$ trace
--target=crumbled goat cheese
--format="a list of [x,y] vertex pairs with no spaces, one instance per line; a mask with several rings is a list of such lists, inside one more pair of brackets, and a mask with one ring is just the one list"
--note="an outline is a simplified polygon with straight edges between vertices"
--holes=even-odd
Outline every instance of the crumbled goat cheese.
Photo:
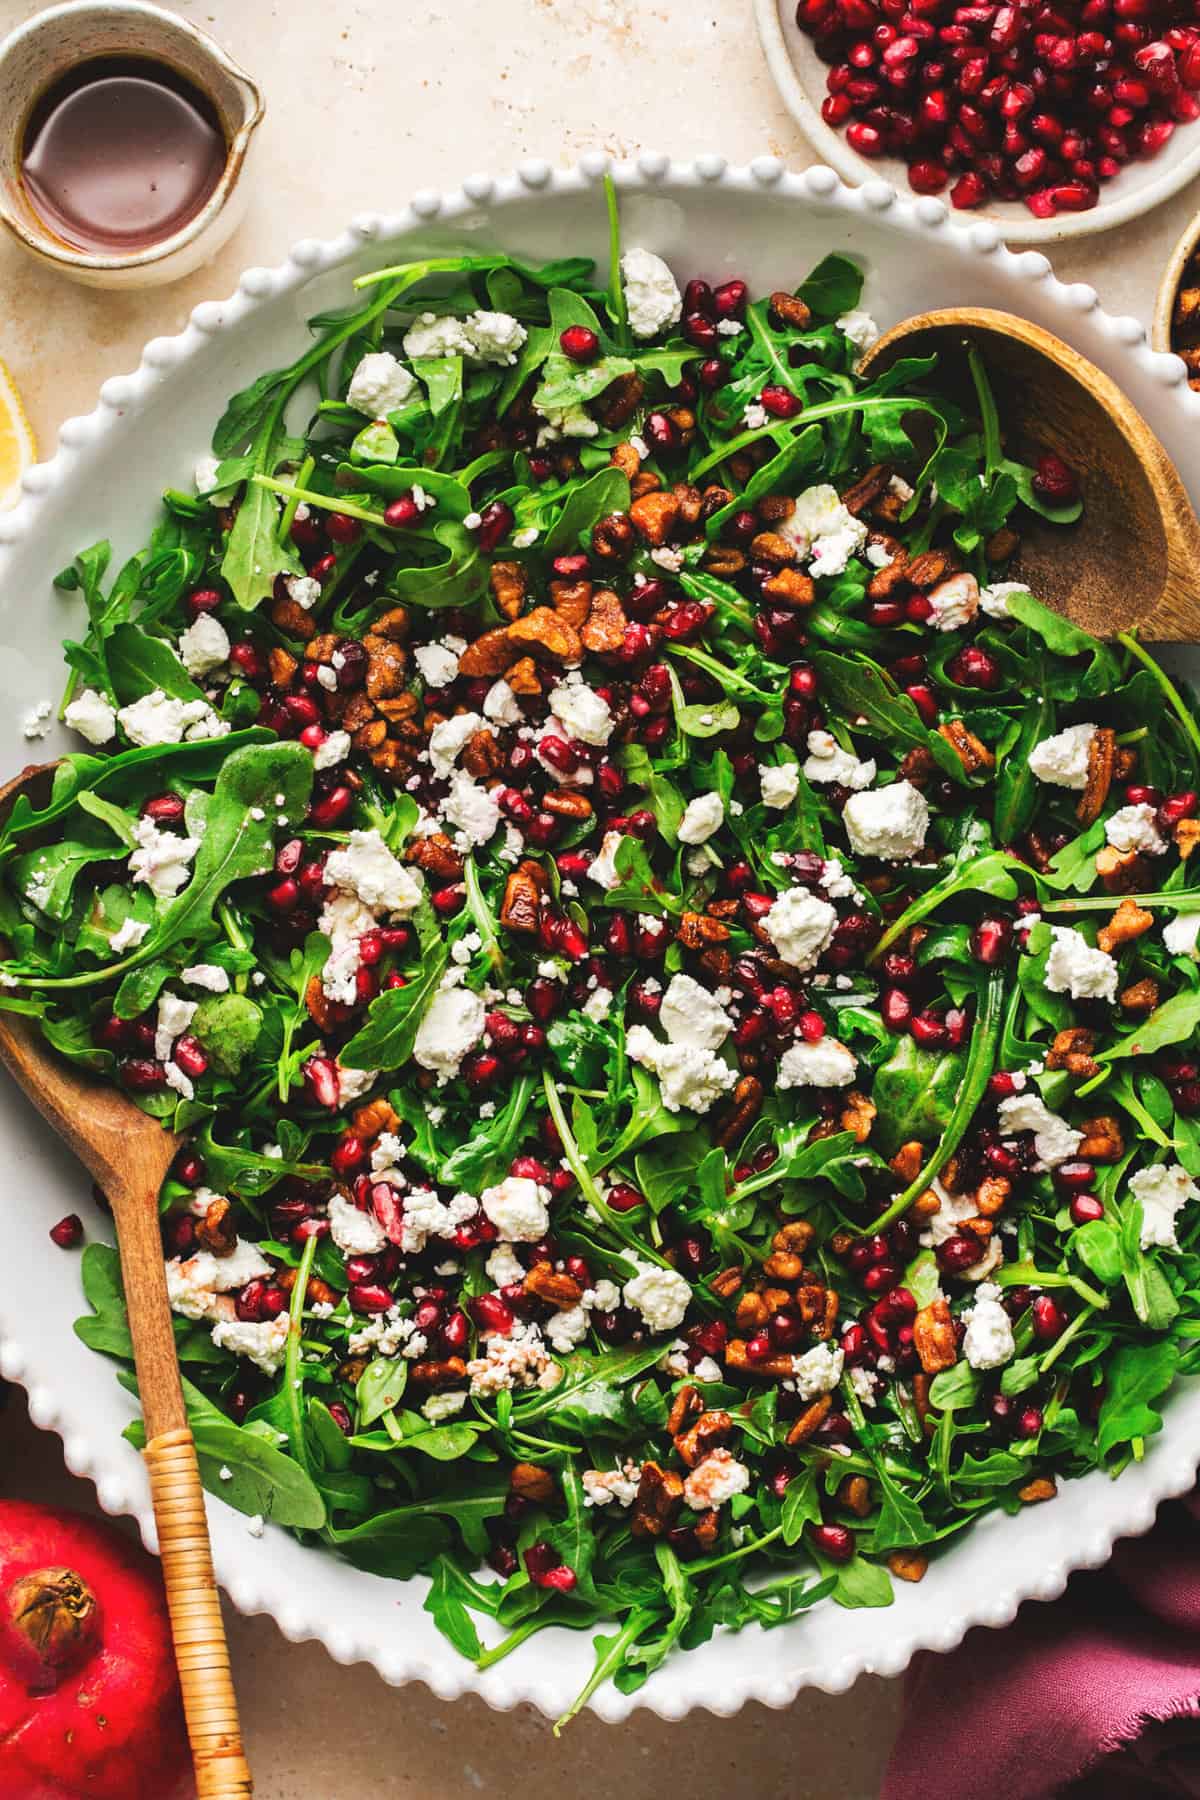
[[410,398],[417,386],[414,376],[388,351],[371,352],[361,358],[355,369],[346,394],[346,404],[373,419],[382,419],[388,414],[401,408]]
[[669,267],[660,257],[642,248],[633,247],[621,257],[621,270],[629,327],[636,338],[651,338],[680,320],[682,312],[682,296]]
[[492,729],[479,714],[465,713],[442,721],[435,725],[430,735],[428,749],[433,772],[442,779],[448,778],[460,754],[470,740],[478,731]]
[[339,1061],[336,1065],[338,1081],[340,1103],[344,1105],[362,1097],[370,1090],[377,1080],[379,1071],[374,1069],[363,1069],[344,1066]]
[[750,402],[743,408],[743,421],[745,428],[752,431],[761,429],[768,424],[768,415],[765,408],[758,402]]
[[93,688],[84,688],[65,709],[64,718],[65,724],[95,746],[106,743],[114,737],[116,726],[116,710]]
[[337,729],[329,733],[318,747],[313,756],[314,772],[320,772],[336,766],[348,757],[351,746],[350,734],[343,730]]
[[1053,1167],[1075,1156],[1084,1137],[1057,1114],[1049,1110],[1037,1092],[1026,1091],[1002,1100],[998,1109],[1000,1130],[1003,1135],[1013,1135],[1025,1131],[1033,1132],[1037,1156],[1043,1164]]
[[476,360],[489,364],[509,366],[516,364],[518,354],[526,340],[526,329],[510,314],[495,311],[477,310],[464,323],[472,343],[472,355]]
[[810,574],[817,577],[838,575],[844,571],[851,557],[861,550],[868,536],[868,525],[849,512],[831,484],[817,484],[798,495],[793,513],[778,525],[779,532],[795,547],[801,559],[810,560]]
[[168,696],[159,688],[119,710],[116,717],[132,743],[139,747],[147,747],[213,738],[225,735],[230,729],[228,722],[220,720],[206,701],[182,701]]
[[544,1236],[549,1226],[549,1191],[530,1178],[507,1176],[499,1184],[484,1189],[480,1201],[483,1211],[496,1227],[506,1242],[534,1242]]
[[640,1482],[641,1470],[637,1463],[628,1460],[621,1469],[603,1471],[592,1469],[583,1471],[581,1479],[584,1491],[584,1506],[602,1507],[615,1503],[622,1507],[630,1507],[636,1498]]
[[610,989],[598,986],[589,996],[581,1009],[584,1016],[593,1022],[600,1023],[608,1018],[613,1004],[613,995]]
[[607,891],[617,886],[621,878],[615,864],[616,853],[623,839],[623,833],[611,831],[605,834],[599,852],[592,860],[587,869],[588,878],[595,882]]
[[201,613],[179,638],[178,651],[181,661],[190,674],[201,678],[226,662],[230,651],[230,640],[223,626],[211,613]]
[[467,356],[473,352],[474,345],[464,321],[450,315],[439,316],[427,310],[408,329],[403,340],[404,351],[409,360],[438,359],[454,355]]
[[710,1051],[688,1045],[659,1042],[644,1025],[635,1025],[627,1035],[627,1052],[632,1059],[658,1075],[663,1103],[667,1110],[677,1112],[684,1108],[703,1113],[736,1083],[736,1073]]
[[639,1274],[624,1285],[623,1294],[625,1304],[638,1311],[651,1331],[655,1333],[672,1331],[684,1320],[692,1295],[691,1286],[676,1270],[638,1262]]
[[384,910],[397,917],[408,918],[422,898],[423,886],[411,872],[391,853],[377,829],[351,830],[347,845],[334,851],[327,860],[325,871],[327,882],[355,894],[364,906]]
[[362,903],[354,893],[335,888],[327,894],[319,920],[319,930],[330,939],[331,950],[322,972],[322,989],[328,999],[349,1006],[357,1000],[356,976],[361,960],[359,945],[362,937],[375,928],[376,920],[373,910]]
[[803,770],[806,779],[815,784],[837,784],[855,791],[868,788],[874,780],[877,772],[875,760],[860,761],[852,752],[843,750],[831,733],[822,729],[810,731],[807,741],[808,754]]
[[1039,781],[1073,790],[1083,790],[1087,783],[1090,744],[1097,730],[1095,723],[1083,723],[1070,726],[1058,733],[1037,743],[1029,753],[1028,766]]
[[173,1060],[167,1059],[163,1065],[164,1080],[168,1088],[175,1092],[184,1100],[194,1099],[194,1083]]
[[1076,999],[1102,998],[1111,1001],[1115,1001],[1118,981],[1118,968],[1115,959],[1104,951],[1091,947],[1079,931],[1070,927],[1053,926],[1052,930],[1053,942],[1047,959],[1045,979],[1047,989],[1054,993],[1068,992]]
[[781,1089],[803,1086],[830,1087],[847,1085],[853,1081],[857,1065],[853,1053],[837,1040],[827,1035],[815,1043],[802,1041],[789,1046],[780,1060],[776,1085]]
[[422,1415],[432,1423],[437,1424],[455,1416],[462,1411],[468,1397],[466,1389],[431,1394],[421,1407]]
[[895,860],[911,857],[924,846],[930,814],[924,795],[906,779],[884,788],[852,794],[843,811],[843,820],[852,849],[859,855]]
[[131,855],[128,866],[133,883],[144,882],[158,898],[174,897],[189,879],[190,864],[200,847],[200,839],[160,830],[151,816],[141,816],[133,829],[138,846]]
[[27,712],[22,722],[22,733],[27,740],[38,740],[46,736],[51,727],[53,707],[51,700],[42,700]]
[[417,1034],[413,1052],[414,1059],[420,1066],[437,1074],[441,1086],[456,1076],[463,1059],[479,1041],[483,1034],[486,1008],[481,997],[466,988],[451,987],[441,989],[435,996],[423,1018]]
[[484,1265],[488,1278],[496,1289],[522,1283],[525,1276],[525,1269],[508,1243],[500,1242],[490,1253]]
[[721,827],[724,816],[724,806],[720,795],[714,791],[694,797],[689,801],[677,830],[679,842],[689,845],[702,845]]
[[[215,993],[229,992],[230,980],[227,970],[214,964],[201,963],[185,967],[181,972],[180,979],[189,985]],[[148,927],[139,927],[139,933],[143,934]]]
[[793,1373],[798,1394],[802,1400],[809,1401],[834,1390],[841,1378],[844,1359],[841,1348],[831,1348],[827,1343],[818,1343],[806,1352],[793,1358]]
[[750,1469],[734,1458],[728,1449],[720,1447],[709,1453],[685,1479],[683,1492],[686,1505],[697,1511],[718,1508],[735,1495],[746,1491],[750,1484]]
[[861,309],[852,309],[835,320],[836,328],[843,332],[858,349],[864,352],[876,342],[880,334],[879,327],[870,315]]
[[[110,947],[114,954],[119,955],[138,946],[150,930],[150,923],[136,920],[131,914],[112,935],[110,939]],[[185,970],[183,976],[184,980],[188,978],[189,971]]]
[[[285,576],[284,587],[288,598],[305,611],[311,611],[321,597],[321,584],[316,579],[306,575]],[[336,687],[336,672],[323,664],[325,678],[319,673],[318,678],[323,686]],[[327,677],[332,677],[332,681],[327,681]]]
[[172,1045],[178,1037],[187,1031],[198,1008],[198,1003],[185,1000],[172,994],[164,992],[160,996],[157,1009],[154,1052],[158,1060],[165,1061],[170,1055]]
[[663,998],[660,1014],[660,1023],[671,1042],[711,1051],[719,1048],[733,1027],[733,1021],[711,992],[685,973],[677,973],[672,979]]
[[[371,1353],[390,1358],[402,1353],[407,1360],[422,1356],[427,1348],[427,1340],[424,1334],[418,1332],[412,1319],[401,1317],[397,1308],[393,1307],[385,1314],[377,1314],[360,1330],[349,1337],[347,1347],[352,1355]],[[384,1396],[385,1400],[391,1398],[393,1404],[401,1397],[398,1392],[394,1397]]]
[[607,702],[583,682],[569,680],[553,688],[549,696],[550,710],[563,727],[566,735],[588,745],[598,747],[606,745],[614,727],[614,721]]
[[455,770],[451,777],[449,794],[441,808],[445,819],[463,833],[472,845],[482,845],[492,837],[500,822],[500,808],[494,792],[478,784],[465,771]]
[[798,763],[790,762],[775,766],[761,766],[759,772],[761,797],[764,805],[776,809],[785,809],[793,803],[799,790],[800,771]]
[[1172,956],[1188,956],[1195,959],[1197,955],[1197,941],[1200,936],[1200,912],[1188,913],[1179,913],[1164,923],[1162,933],[1164,946]]
[[494,1334],[487,1339],[485,1357],[473,1359],[467,1366],[471,1394],[489,1396],[505,1389],[537,1387],[547,1389],[556,1385],[562,1371],[550,1358],[537,1325],[518,1322],[508,1336]]
[[977,1370],[990,1370],[1006,1364],[1015,1355],[1015,1343],[1011,1321],[1000,1300],[1001,1290],[993,1284],[985,1282],[978,1286],[973,1306],[966,1315],[967,1327],[963,1343],[963,1354],[970,1367]]
[[236,490],[236,484],[223,487],[219,485],[220,460],[209,453],[200,457],[194,466],[193,479],[197,495],[206,499],[212,507],[228,505]]
[[500,678],[490,688],[483,702],[483,714],[486,720],[498,725],[512,726],[520,723],[522,716],[521,708],[514,691],[506,680]]
[[553,1349],[560,1354],[567,1354],[586,1337],[589,1327],[588,1315],[581,1303],[559,1310],[546,1322],[543,1329]]
[[[272,1376],[278,1373],[285,1359],[290,1326],[288,1314],[284,1312],[270,1320],[256,1323],[240,1321],[236,1318],[218,1321],[213,1327],[211,1335],[215,1345],[251,1361],[265,1373]],[[257,1520],[258,1531],[252,1530],[253,1535],[262,1536],[263,1522],[260,1515]]]
[[373,1214],[359,1209],[353,1202],[335,1191],[328,1202],[328,1215],[332,1238],[338,1249],[347,1255],[373,1255],[383,1250],[387,1242],[387,1236]]
[[983,588],[980,593],[980,607],[986,615],[993,618],[1006,618],[1010,616],[1008,601],[1010,596],[1017,593],[1026,594],[1030,592],[1026,584],[1016,581],[1002,581],[993,583]]
[[943,632],[964,627],[975,618],[980,602],[980,592],[977,580],[971,573],[963,571],[955,574],[940,582],[926,595],[933,608],[930,624],[936,629]]
[[838,919],[835,908],[806,889],[792,888],[780,895],[762,918],[761,924],[783,960],[800,971],[813,967],[831,940]]
[[417,646],[413,653],[420,674],[427,686],[436,689],[446,687],[458,676],[459,659],[455,652],[438,643]]
[[675,574],[680,572],[684,566],[684,557],[682,551],[670,546],[660,546],[651,550],[649,559],[667,572]]
[[1155,809],[1148,804],[1140,803],[1125,806],[1117,811],[1107,820],[1105,829],[1108,843],[1122,853],[1143,852],[1153,855],[1162,854],[1167,848],[1167,844],[1157,830]]
[[1170,1165],[1159,1165],[1140,1171],[1129,1179],[1129,1188],[1142,1207],[1141,1248],[1146,1249],[1152,1246],[1178,1248],[1175,1223],[1178,1214],[1187,1202],[1200,1198],[1200,1191],[1185,1170],[1178,1163]]

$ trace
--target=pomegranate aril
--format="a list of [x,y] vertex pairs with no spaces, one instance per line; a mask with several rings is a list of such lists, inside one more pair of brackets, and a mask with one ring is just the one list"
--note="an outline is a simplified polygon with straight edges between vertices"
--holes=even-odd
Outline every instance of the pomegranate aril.
[[49,1237],[59,1248],[68,1249],[76,1247],[83,1240],[84,1230],[81,1218],[73,1213],[62,1218],[49,1229]]

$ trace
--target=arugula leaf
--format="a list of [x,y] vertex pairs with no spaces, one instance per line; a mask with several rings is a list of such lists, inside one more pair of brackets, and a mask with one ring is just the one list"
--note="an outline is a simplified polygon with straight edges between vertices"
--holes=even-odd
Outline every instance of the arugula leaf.
[[448,962],[448,950],[440,940],[426,955],[419,973],[412,977],[404,988],[386,991],[371,1001],[365,1024],[342,1049],[339,1060],[349,1068],[398,1069],[410,1060],[423,1016],[437,991]]

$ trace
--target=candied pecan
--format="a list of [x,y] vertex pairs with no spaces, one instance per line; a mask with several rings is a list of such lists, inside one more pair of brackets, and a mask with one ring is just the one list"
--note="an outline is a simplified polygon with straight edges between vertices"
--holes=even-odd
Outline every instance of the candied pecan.
[[1097,934],[1098,947],[1103,951],[1110,954],[1117,948],[1141,935],[1152,927],[1155,918],[1150,911],[1142,908],[1129,898],[1124,898],[1120,903],[1107,924]]
[[552,580],[549,585],[550,601],[555,611],[575,630],[579,630],[586,619],[592,602],[593,583],[586,579],[573,580]]
[[415,764],[415,756],[413,752],[391,738],[367,754],[372,765],[380,774],[396,780],[410,776]]
[[496,627],[484,632],[469,645],[460,658],[459,673],[471,679],[488,677],[493,678],[502,674],[512,661],[516,652],[510,640],[508,627]]
[[[318,1276],[310,1274],[305,1291],[307,1305],[336,1305],[339,1297],[336,1291]],[[298,1278],[298,1268],[278,1269],[271,1279],[287,1293],[291,1293]]]
[[195,1224],[195,1241],[199,1248],[219,1258],[231,1255],[237,1249],[238,1237],[231,1201],[223,1196],[212,1199]]
[[683,1480],[676,1472],[665,1470],[655,1462],[648,1461],[642,1465],[641,1477],[630,1520],[632,1536],[640,1538],[661,1536],[673,1521],[682,1504]]
[[462,1357],[452,1356],[446,1359],[415,1362],[410,1365],[409,1378],[417,1386],[440,1389],[456,1386],[466,1378],[466,1365]]
[[591,818],[594,808],[591,799],[583,792],[563,787],[551,789],[543,795],[541,803],[543,809],[554,815],[578,822]]
[[500,771],[504,763],[504,755],[493,732],[481,728],[469,738],[461,753],[460,759],[463,769],[478,781],[486,781]]
[[318,627],[310,612],[291,599],[281,599],[274,602],[270,613],[271,621],[285,636],[306,643],[316,634]]
[[583,646],[594,655],[610,654],[622,648],[628,626],[628,620],[618,596],[611,589],[601,588],[594,595],[590,610],[580,632]]
[[575,1279],[566,1273],[556,1271],[550,1261],[535,1262],[525,1275],[523,1284],[526,1291],[560,1309],[576,1305],[582,1297],[583,1289]]
[[1141,890],[1148,878],[1148,868],[1145,858],[1136,851],[1120,852],[1113,846],[1105,844],[1098,850],[1096,857],[1096,868],[1105,889],[1108,893],[1118,894]]
[[728,942],[731,935],[730,928],[722,921],[703,914],[685,911],[681,916],[675,937],[686,950],[699,950],[707,946]]
[[721,1115],[713,1134],[714,1142],[724,1148],[732,1148],[739,1143],[759,1116],[763,1101],[764,1091],[761,1081],[753,1075],[742,1075],[735,1085],[730,1104]]
[[1083,1121],[1080,1127],[1084,1136],[1075,1154],[1078,1159],[1094,1162],[1109,1163],[1120,1161],[1126,1151],[1120,1124],[1117,1118],[1111,1115],[1099,1115]]
[[714,484],[705,487],[701,495],[701,518],[706,522],[727,506],[733,503],[735,496],[729,489]]
[[548,607],[539,606],[507,627],[509,642],[516,650],[527,649],[536,657],[550,662],[577,664],[582,658],[582,647],[578,634],[557,614]]
[[734,896],[724,900],[720,899],[709,901],[705,908],[706,916],[730,922],[736,918],[740,910],[740,903]]
[[885,566],[877,570],[868,583],[866,593],[868,600],[889,599],[900,589],[908,585],[909,558],[906,551],[901,548]]
[[1076,807],[1076,816],[1081,826],[1085,827],[1093,823],[1099,815],[1107,799],[1113,778],[1115,751],[1115,732],[1110,727],[1099,727],[1094,731],[1088,747],[1088,761],[1086,785]]
[[402,606],[394,606],[383,613],[371,624],[371,631],[375,635],[399,644],[406,641],[409,635],[410,623],[408,611]]
[[365,693],[360,690],[350,695],[341,715],[341,725],[352,734],[371,722],[377,715],[376,705]]
[[509,874],[499,915],[500,923],[509,931],[533,935],[538,932],[541,916],[541,891],[524,863]]
[[489,577],[489,587],[497,608],[504,617],[511,620],[519,616],[527,590],[528,576],[525,565],[515,562],[500,561],[492,565]]
[[740,1266],[730,1266],[711,1278],[709,1284],[712,1293],[719,1298],[729,1300],[740,1290],[743,1280],[743,1272]]
[[679,523],[690,531],[701,522],[703,507],[703,499],[700,489],[689,483],[678,482],[672,485],[671,493],[678,503],[679,509]]
[[819,1338],[828,1337],[837,1311],[838,1297],[835,1292],[817,1281],[805,1281],[796,1291],[795,1302],[803,1322],[812,1327],[814,1335]]
[[[404,721],[414,719],[418,708],[418,699],[413,693],[406,693],[378,703],[377,711],[393,725],[397,725]],[[365,695],[358,695],[355,699],[362,699],[369,710],[373,708],[373,703],[366,701]],[[343,719],[343,724],[350,718],[349,708]]]
[[594,404],[594,410],[605,430],[619,429],[634,413],[643,399],[645,389],[643,380],[635,371],[619,376],[606,388]]
[[1146,977],[1134,983],[1118,995],[1118,1002],[1123,1011],[1135,1016],[1148,1014],[1157,1007],[1159,1000],[1159,984],[1154,978]]
[[925,1160],[924,1144],[917,1140],[910,1140],[905,1142],[890,1160],[888,1165],[891,1170],[905,1186],[915,1180]]
[[822,1425],[832,1409],[832,1395],[823,1393],[807,1406],[792,1423],[786,1435],[786,1445],[793,1447],[809,1439]]
[[912,1374],[911,1389],[914,1407],[920,1422],[926,1430],[930,1429],[930,1413],[931,1409],[929,1396],[931,1383],[931,1377],[922,1370]]
[[632,503],[629,512],[629,517],[643,541],[654,547],[662,546],[671,535],[678,521],[680,510],[679,501],[671,492],[660,491],[646,494]]
[[1178,821],[1173,828],[1172,836],[1182,860],[1187,861],[1200,839],[1200,819],[1184,819]]
[[985,1177],[976,1191],[975,1203],[980,1214],[985,1217],[993,1217],[1001,1211],[1011,1197],[1011,1182],[1007,1177],[994,1175]]
[[917,1312],[913,1325],[913,1341],[923,1369],[928,1374],[935,1374],[952,1366],[957,1360],[957,1344],[954,1324],[947,1299],[940,1297]]
[[1017,1497],[1024,1504],[1037,1504],[1052,1499],[1057,1493],[1056,1481],[1052,1478],[1041,1477],[1032,1480],[1017,1491]]
[[866,1477],[859,1475],[847,1476],[837,1488],[836,1500],[859,1518],[867,1517],[872,1507],[869,1483]]
[[364,1140],[369,1140],[384,1132],[394,1133],[400,1126],[400,1117],[386,1099],[378,1098],[356,1109],[352,1115],[351,1122],[354,1133]]
[[326,632],[311,639],[306,648],[306,655],[309,660],[325,663],[329,663],[335,650],[342,641],[335,633]]
[[810,324],[812,316],[808,305],[798,296],[778,289],[771,294],[768,303],[768,315],[772,324],[779,330],[790,328],[804,331]]
[[770,1315],[768,1305],[758,1291],[747,1291],[740,1296],[735,1311],[735,1322],[738,1330],[752,1334],[765,1325]]
[[542,683],[532,658],[523,656],[504,671],[504,677],[516,697],[531,697],[542,693]]
[[1026,836],[1024,849],[1027,860],[1041,873],[1049,872],[1053,853],[1049,845],[1041,835],[1031,829]]
[[916,787],[923,787],[934,774],[937,767],[933,755],[925,745],[917,745],[908,751],[902,760],[899,771],[900,777]]
[[810,606],[815,598],[815,585],[812,578],[793,568],[785,568],[776,571],[762,583],[762,592],[766,598],[778,604],[800,608]]
[[915,588],[932,588],[957,569],[957,560],[945,549],[932,549],[924,552],[911,560],[905,567],[905,579]]
[[1182,287],[1177,291],[1172,322],[1178,327],[1200,322],[1200,287]]
[[712,1548],[719,1534],[719,1511],[715,1508],[709,1508],[700,1517],[692,1530],[692,1535],[701,1550],[708,1550]]
[[308,981],[305,991],[305,1006],[310,1016],[322,1032],[327,1032],[335,1027],[339,1015],[334,1004],[325,993],[320,976],[314,974]]
[[365,1356],[352,1356],[341,1362],[337,1368],[337,1378],[351,1386],[355,1386],[365,1372],[371,1359]]
[[607,515],[599,520],[593,528],[591,536],[591,547],[594,554],[604,561],[626,562],[634,550],[636,534],[630,515],[625,513],[616,512]]
[[786,1250],[802,1255],[811,1247],[816,1235],[815,1229],[810,1222],[804,1219],[794,1219],[785,1223],[777,1230],[772,1239],[772,1247],[776,1250]]
[[976,735],[967,728],[961,719],[951,719],[938,726],[938,732],[953,748],[963,765],[965,771],[968,775],[991,770],[995,765],[995,757]]
[[917,1219],[927,1219],[937,1214],[941,1208],[941,1199],[937,1191],[932,1187],[926,1189],[915,1198],[908,1209],[908,1213]]
[[981,1217],[972,1217],[958,1221],[958,1231],[974,1237],[985,1247],[990,1241],[994,1232],[994,1227],[990,1219],[985,1219]]
[[713,544],[702,554],[701,567],[705,572],[722,579],[729,579],[743,572],[747,566],[747,558],[742,551],[732,546]]
[[994,566],[1009,562],[1021,544],[1019,534],[1006,527],[1002,527],[987,539],[984,548],[987,562]]
[[875,1104],[865,1095],[857,1090],[852,1089],[845,1097],[839,1120],[842,1129],[853,1133],[857,1144],[867,1143],[877,1112]]
[[726,1442],[733,1430],[734,1423],[730,1414],[723,1410],[704,1411],[689,1429],[674,1438],[674,1448],[687,1467],[694,1468],[715,1448]]
[[514,1465],[510,1472],[509,1483],[511,1493],[522,1500],[536,1504],[545,1504],[554,1499],[557,1491],[557,1484],[554,1474],[549,1470],[531,1463],[522,1462]]
[[630,492],[631,500],[637,500],[648,494],[660,490],[663,485],[661,478],[651,470],[642,468],[630,483]]
[[613,447],[610,456],[610,463],[626,476],[631,482],[641,469],[641,458],[631,441],[624,441]]
[[355,748],[365,751],[373,750],[383,743],[388,734],[387,722],[382,718],[374,718],[352,735]]
[[699,958],[699,964],[702,971],[707,974],[716,986],[729,986],[732,979],[734,961],[731,951],[725,948],[714,947],[703,951]]
[[870,468],[848,489],[841,496],[842,503],[856,518],[875,502],[887,491],[892,472],[886,465],[876,464]]
[[892,1574],[903,1581],[915,1583],[923,1579],[929,1567],[929,1558],[926,1552],[916,1549],[904,1549],[892,1552],[887,1557],[887,1566]]
[[696,1417],[704,1411],[703,1401],[697,1389],[688,1383],[679,1389],[674,1398],[668,1415],[666,1429],[673,1438],[682,1431],[690,1418]]
[[1095,1047],[1097,1035],[1095,1031],[1082,1027],[1070,1027],[1056,1032],[1051,1048],[1046,1057],[1046,1067],[1052,1070],[1065,1070],[1071,1074],[1083,1078],[1089,1078],[1099,1072],[1099,1067],[1091,1053]]
[[413,841],[405,851],[405,861],[412,863],[440,884],[454,882],[462,878],[464,867],[463,858],[444,833],[437,832]]
[[733,1372],[774,1380],[789,1378],[794,1373],[791,1354],[778,1354],[762,1358],[750,1359],[745,1339],[731,1338],[726,1347],[725,1358],[726,1368]]
[[763,1262],[763,1273],[773,1281],[792,1283],[799,1281],[803,1275],[805,1266],[802,1257],[790,1250],[778,1250],[771,1253]]
[[782,494],[769,494],[762,497],[756,504],[753,510],[758,518],[766,525],[781,523],[794,514],[796,503],[793,498]]
[[273,646],[268,653],[268,663],[272,682],[278,688],[285,690],[291,686],[299,665],[298,660],[280,646]]
[[797,548],[793,542],[781,534],[769,530],[757,534],[750,543],[750,558],[754,563],[776,570],[783,569],[797,562]]
[[761,1289],[762,1297],[767,1307],[768,1316],[789,1307],[793,1301],[793,1295],[787,1288],[769,1285]]

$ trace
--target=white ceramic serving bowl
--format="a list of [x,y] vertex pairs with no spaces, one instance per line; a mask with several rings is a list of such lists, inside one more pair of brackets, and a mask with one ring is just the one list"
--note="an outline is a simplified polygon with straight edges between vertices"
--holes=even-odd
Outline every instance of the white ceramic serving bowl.
[[[448,197],[425,192],[392,218],[364,217],[332,243],[301,242],[281,268],[248,270],[231,299],[199,305],[181,336],[152,340],[136,373],[105,382],[95,413],[65,423],[54,459],[29,471],[18,507],[0,519],[0,771],[79,747],[58,734],[35,746],[23,740],[20,721],[32,702],[60,691],[59,638],[79,619],[76,601],[52,593],[51,578],[77,548],[109,535],[119,558],[144,543],[163,486],[186,485],[224,398],[299,349],[307,315],[349,300],[348,277],[365,268],[450,247],[500,245],[530,259],[586,251],[605,264],[607,230],[599,184],[608,162],[600,155],[565,173],[536,162],[503,179],[476,178]],[[685,165],[651,154],[617,170],[626,240],[665,253],[680,275],[745,276],[756,291],[794,284],[830,249],[852,252],[868,270],[866,303],[885,324],[934,304],[973,304],[1017,311],[1052,329],[1106,369],[1145,413],[1200,494],[1194,446],[1200,407],[1177,359],[1150,351],[1138,321],[1105,315],[1092,288],[1059,284],[1042,254],[1008,252],[990,224],[956,229],[940,202],[902,200],[882,181],[851,191],[824,167],[790,175],[771,157],[734,171],[715,155]],[[828,1604],[769,1635],[747,1630],[673,1659],[631,1698],[604,1688],[592,1704],[608,1720],[645,1706],[673,1718],[696,1706],[729,1715],[751,1698],[782,1707],[808,1684],[839,1692],[863,1672],[899,1673],[918,1647],[953,1648],[972,1624],[1003,1625],[1025,1598],[1057,1595],[1072,1569],[1102,1563],[1116,1538],[1148,1529],[1159,1501],[1189,1488],[1200,1456],[1200,1387],[1187,1387],[1169,1402],[1167,1431],[1150,1441],[1145,1461],[1116,1482],[1092,1475],[1050,1504],[986,1520],[885,1611],[844,1611]],[[0,1301],[0,1373],[27,1386],[34,1422],[61,1433],[67,1465],[94,1480],[103,1508],[136,1515],[148,1544],[155,1538],[141,1459],[119,1436],[134,1411],[108,1363],[85,1350],[70,1328],[82,1307],[76,1258],[55,1248],[46,1233],[57,1217],[78,1207],[94,1234],[101,1226],[83,1175],[13,1087],[0,1083],[0,1129],[6,1149]],[[242,1611],[272,1613],[290,1639],[319,1638],[338,1661],[368,1660],[393,1684],[420,1678],[443,1698],[473,1690],[498,1709],[526,1700],[554,1715],[577,1693],[591,1665],[591,1633],[546,1632],[481,1677],[440,1638],[423,1610],[424,1580],[400,1586],[357,1571],[273,1528],[256,1541],[240,1515],[209,1501],[218,1577]]]
[[[1022,202],[995,202],[963,217],[996,223],[1009,243],[1046,245],[1099,232],[1130,221],[1175,194],[1200,172],[1200,123],[1178,127],[1160,154],[1148,162],[1134,162],[1102,187],[1099,205],[1088,211],[1039,221]],[[819,111],[827,93],[827,66],[818,55],[812,39],[798,28],[795,18],[796,0],[754,0],[756,23],[768,67],[782,99],[818,154],[851,184],[884,177],[908,194],[906,164],[899,158],[865,159],[850,146],[843,131],[827,126]]]

